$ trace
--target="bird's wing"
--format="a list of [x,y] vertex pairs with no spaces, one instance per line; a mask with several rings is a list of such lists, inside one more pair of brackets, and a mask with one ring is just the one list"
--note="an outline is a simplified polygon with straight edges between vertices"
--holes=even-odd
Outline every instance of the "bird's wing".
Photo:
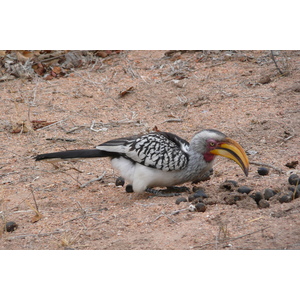
[[181,170],[186,167],[189,159],[188,151],[189,147],[189,143],[178,136],[171,133],[163,132],[155,132],[144,135],[126,138],[112,140],[95,147],[98,149],[110,152],[114,152],[133,161],[149,167],[167,171]]

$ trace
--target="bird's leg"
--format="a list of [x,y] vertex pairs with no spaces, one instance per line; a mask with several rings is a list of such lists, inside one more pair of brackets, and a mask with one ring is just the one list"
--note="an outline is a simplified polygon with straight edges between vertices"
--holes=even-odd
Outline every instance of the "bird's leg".
[[163,190],[158,190],[151,188],[147,188],[145,191],[159,197],[168,197],[179,196],[182,192],[186,192],[190,190],[186,187],[169,187]]

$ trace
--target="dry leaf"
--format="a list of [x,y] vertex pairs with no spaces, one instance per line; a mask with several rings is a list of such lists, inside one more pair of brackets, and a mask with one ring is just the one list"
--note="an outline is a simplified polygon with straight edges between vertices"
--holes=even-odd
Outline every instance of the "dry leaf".
[[286,167],[295,169],[299,162],[297,161],[292,161],[290,162],[289,162],[285,165]]
[[26,122],[18,122],[14,124],[12,128],[11,133],[27,133],[29,130],[25,123]]
[[34,130],[48,126],[56,122],[50,122],[42,120],[32,120],[31,123]]
[[24,51],[17,51],[16,54],[17,60],[20,62],[24,63],[30,58],[28,57],[24,56],[22,52]]
[[123,97],[129,93],[133,91],[134,87],[132,86],[127,89],[119,93],[119,96],[122,97]]
[[41,76],[45,73],[46,70],[45,69],[42,63],[38,63],[34,65],[32,66],[34,67],[32,67],[37,74]]
[[56,66],[52,68],[52,72],[53,72],[58,75],[58,73],[59,75],[62,71],[61,67],[57,66]]
[[43,215],[39,213],[37,213],[32,217],[31,222],[33,223],[37,222],[44,217],[43,216]]

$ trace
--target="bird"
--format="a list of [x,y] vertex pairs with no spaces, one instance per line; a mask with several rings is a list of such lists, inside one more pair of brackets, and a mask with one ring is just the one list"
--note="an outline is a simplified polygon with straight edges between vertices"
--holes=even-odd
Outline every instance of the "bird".
[[99,145],[92,149],[82,149],[40,154],[35,157],[36,161],[56,162],[62,160],[69,160],[74,161],[81,159],[109,157],[113,168],[118,171],[121,175],[132,187],[133,192],[140,193],[147,192],[160,195],[159,190],[153,189],[156,187],[164,187],[169,188],[189,182],[196,182],[201,180],[205,174],[211,170],[214,162],[217,155],[225,157],[232,160],[239,165],[246,177],[248,176],[249,168],[249,161],[245,151],[239,143],[228,137],[223,133],[214,129],[205,129],[196,133],[189,142],[175,134],[169,132],[157,131],[128,137],[124,137],[110,140]]

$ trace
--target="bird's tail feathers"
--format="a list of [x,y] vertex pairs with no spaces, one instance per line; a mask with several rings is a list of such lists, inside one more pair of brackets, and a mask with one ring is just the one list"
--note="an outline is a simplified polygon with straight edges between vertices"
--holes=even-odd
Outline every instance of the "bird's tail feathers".
[[36,156],[35,159],[36,161],[45,160],[53,161],[58,160],[74,160],[86,158],[93,158],[106,157],[111,156],[111,153],[97,149],[81,149],[79,150],[71,150],[58,152],[41,154]]

